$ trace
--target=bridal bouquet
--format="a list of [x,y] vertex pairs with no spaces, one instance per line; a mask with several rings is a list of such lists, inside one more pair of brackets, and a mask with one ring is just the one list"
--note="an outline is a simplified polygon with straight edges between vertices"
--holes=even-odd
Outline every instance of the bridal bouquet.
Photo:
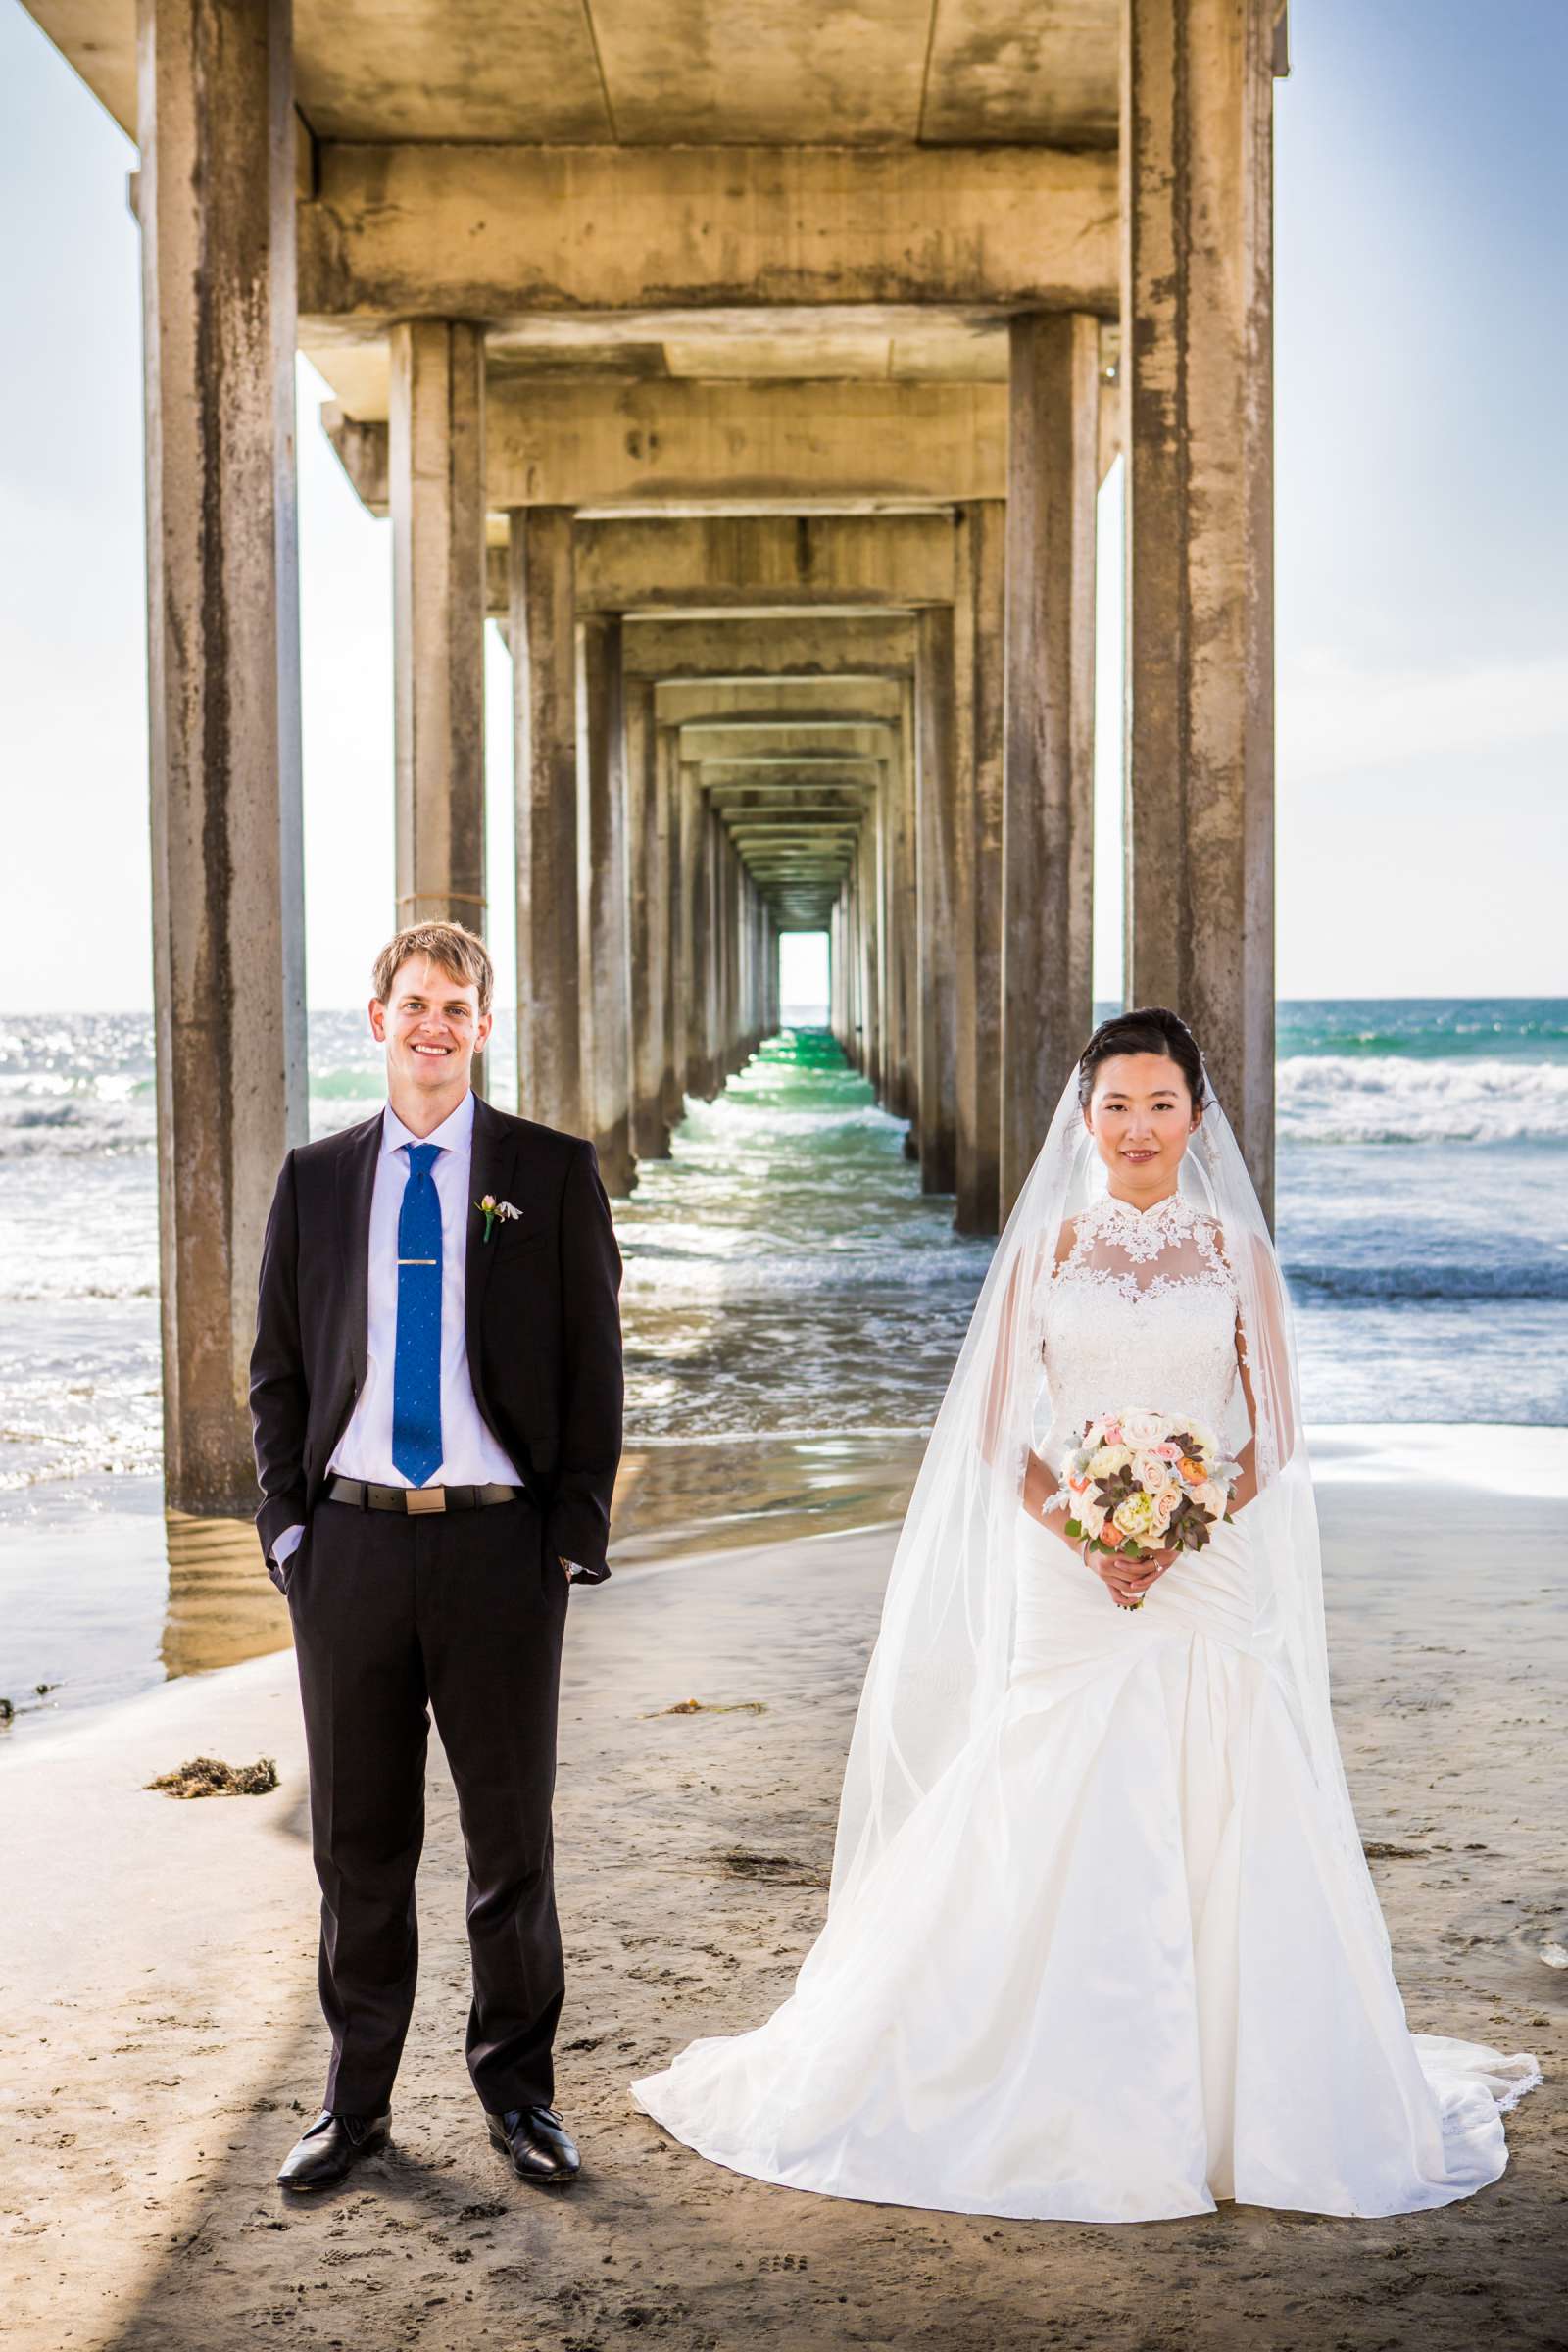
[[1208,1542],[1211,1525],[1230,1516],[1230,1495],[1241,1466],[1222,1455],[1215,1436],[1202,1425],[1145,1408],[1131,1408],[1091,1419],[1064,1466],[1063,1477],[1070,1515],[1065,1532],[1074,1542],[1088,1538],[1090,1552],[1118,1553],[1135,1561],[1165,1546],[1196,1551]]

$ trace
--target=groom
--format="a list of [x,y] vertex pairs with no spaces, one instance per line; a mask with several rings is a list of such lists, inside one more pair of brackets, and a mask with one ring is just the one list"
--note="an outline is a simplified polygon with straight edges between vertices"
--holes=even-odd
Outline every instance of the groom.
[[264,1554],[292,1617],[308,1745],[315,1863],[322,1893],[318,1991],[332,2038],[323,2111],[288,2155],[277,2178],[292,2190],[328,2186],[388,2136],[390,2095],[412,2011],[416,1975],[416,1875],[422,1841],[427,1708],[432,1709],[456,1785],[467,1859],[472,1992],[466,2058],[492,2139],[527,2182],[563,2186],[578,2173],[578,2151],[553,2105],[552,2044],[564,1987],[554,1893],[551,1822],[560,1660],[569,1583],[601,1583],[621,1433],[620,1261],[591,1145],[494,1109],[470,1091],[471,1060],[491,1032],[492,966],[482,941],[460,925],[430,922],[400,932],[375,958],[369,1024],[385,1051],[387,1102],[374,1118],[287,1153],[265,1237],[250,1388]]

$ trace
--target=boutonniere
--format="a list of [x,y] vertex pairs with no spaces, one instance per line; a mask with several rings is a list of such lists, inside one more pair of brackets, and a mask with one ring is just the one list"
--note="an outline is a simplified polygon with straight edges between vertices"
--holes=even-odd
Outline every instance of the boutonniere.
[[485,1218],[483,1241],[487,1244],[491,1238],[492,1226],[498,1220],[520,1220],[522,1212],[508,1200],[498,1200],[492,1194],[487,1194],[473,1204],[481,1210]]

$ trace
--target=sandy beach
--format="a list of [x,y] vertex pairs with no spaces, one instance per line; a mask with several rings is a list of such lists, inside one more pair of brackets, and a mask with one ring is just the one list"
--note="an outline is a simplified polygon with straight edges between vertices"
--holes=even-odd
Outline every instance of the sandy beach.
[[[1030,2347],[1562,2345],[1568,1900],[1559,1834],[1568,1653],[1554,1495],[1568,1490],[1568,1431],[1499,1432],[1513,1494],[1499,1542],[1485,1495],[1448,1476],[1440,1429],[1315,1431],[1341,1737],[1413,2026],[1537,2051],[1547,2081],[1509,2120],[1510,2171],[1480,2198],[1437,2213],[1359,2223],[1228,2207],[1205,2219],[1119,2230],[921,2214],[808,2197],[731,2177],[673,2145],[629,2103],[625,2085],[695,2034],[756,2023],[782,1996],[821,1916],[842,1759],[894,1536],[892,1527],[624,1563],[605,1591],[572,1597],[556,1834],[569,1988],[560,2046],[559,2103],[583,2141],[585,2179],[558,2202],[515,2184],[486,2142],[460,2055],[466,2003],[462,1854],[449,1777],[435,1755],[423,1874],[421,1992],[396,2099],[393,2147],[319,2203],[286,2202],[270,2176],[319,2095],[325,2045],[315,1997],[315,1905],[297,1692],[287,1652],[164,1685],[117,1707],[34,1731],[0,1766],[8,1905],[0,2229],[7,2246],[0,2336],[21,2346],[212,2352],[260,2337],[287,2346],[670,2348]],[[143,1788],[153,1775],[199,1753],[278,1762],[271,1795],[178,1804]]]

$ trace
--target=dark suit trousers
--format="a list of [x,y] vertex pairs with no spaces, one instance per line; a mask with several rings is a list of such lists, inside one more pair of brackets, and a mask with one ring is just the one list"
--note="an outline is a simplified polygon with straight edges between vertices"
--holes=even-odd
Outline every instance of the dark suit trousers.
[[552,2101],[552,2043],[564,1993],[563,1956],[555,1904],[551,1824],[562,1635],[569,1597],[564,1570],[544,1553],[540,1514],[524,1499],[459,1512],[408,1516],[323,1500],[314,1510],[287,1576],[308,1744],[314,1855],[322,1896],[319,1993],[333,2041],[324,2104],[349,2113],[377,2113],[388,2103],[415,1999],[417,1948],[415,1882],[423,1839],[425,1745],[432,1707],[456,1786],[468,1867],[466,1914],[473,1979],[466,2060],[482,2105],[492,2112]]

